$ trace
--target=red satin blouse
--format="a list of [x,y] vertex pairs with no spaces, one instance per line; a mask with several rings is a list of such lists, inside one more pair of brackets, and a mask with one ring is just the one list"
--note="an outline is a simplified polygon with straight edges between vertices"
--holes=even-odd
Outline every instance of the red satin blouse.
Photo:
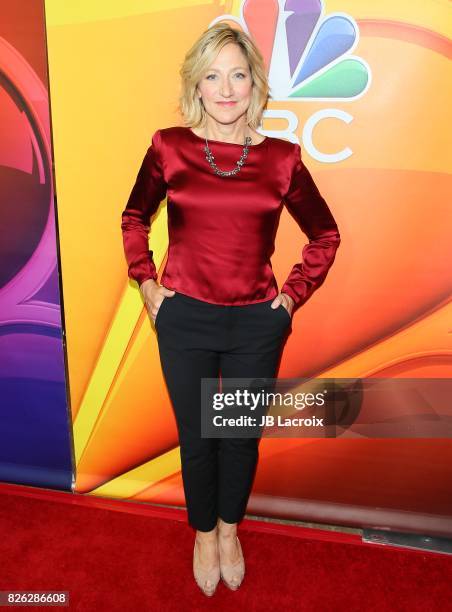
[[[149,278],[158,279],[148,241],[150,219],[167,195],[169,248],[167,261],[160,281],[165,287],[214,304],[241,305],[269,300],[279,295],[270,260],[280,216],[284,203],[310,241],[302,250],[302,261],[294,265],[280,290],[293,298],[296,308],[302,305],[323,282],[334,259],[340,240],[338,228],[330,211],[302,160],[300,146],[283,139],[266,137],[261,143],[250,146],[245,163],[236,175],[225,177],[216,175],[206,159],[204,150],[205,140],[186,127],[178,126],[156,130],[145,155],[122,217],[121,227],[129,277],[141,284]],[[240,144],[209,140],[209,146],[221,171],[234,169],[243,149]]]

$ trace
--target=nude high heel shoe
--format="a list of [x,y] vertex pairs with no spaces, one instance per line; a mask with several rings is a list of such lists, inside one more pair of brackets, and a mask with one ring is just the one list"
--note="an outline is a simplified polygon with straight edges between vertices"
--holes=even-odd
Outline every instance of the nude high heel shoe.
[[221,554],[220,557],[220,571],[221,577],[226,586],[232,590],[237,590],[240,586],[243,580],[245,572],[245,565],[243,553],[240,542],[238,537],[236,536],[240,555],[240,559],[233,564],[226,564],[221,562]]
[[195,540],[193,555],[193,571],[196,583],[206,596],[211,596],[214,594],[220,579],[220,568],[218,563],[213,569],[209,570],[202,569],[198,564],[198,559],[196,542]]

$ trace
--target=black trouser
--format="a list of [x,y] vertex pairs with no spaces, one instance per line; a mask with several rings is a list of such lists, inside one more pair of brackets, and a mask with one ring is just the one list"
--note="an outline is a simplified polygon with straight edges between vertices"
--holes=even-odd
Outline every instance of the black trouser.
[[276,309],[271,308],[272,299],[258,303],[234,306],[212,304],[177,292],[171,297],[165,297],[159,309],[155,323],[162,369],[175,415],[178,429],[183,482],[189,523],[199,531],[210,531],[215,527],[218,517],[229,523],[239,522],[244,516],[253,481],[258,458],[258,438],[201,438],[201,378],[208,378],[240,378],[257,377],[272,378],[276,376],[283,345],[291,326],[291,316],[282,304]]

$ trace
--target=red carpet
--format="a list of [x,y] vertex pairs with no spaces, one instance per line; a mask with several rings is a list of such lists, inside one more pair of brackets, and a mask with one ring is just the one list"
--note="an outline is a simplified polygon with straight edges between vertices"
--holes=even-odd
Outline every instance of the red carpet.
[[[148,505],[97,499],[92,497],[0,484],[0,549],[1,557],[0,590],[65,590],[70,592],[70,610],[100,611],[105,610],[167,611],[206,610],[262,611],[274,607],[284,610],[325,611],[447,611],[452,609],[452,556],[399,550],[376,545],[362,545],[358,536],[245,520],[239,528],[247,569],[244,583],[237,592],[231,592],[221,583],[211,600],[203,595],[192,578],[191,566],[194,532],[185,522],[185,513],[164,508],[156,510]],[[174,518],[160,518],[167,514]]]

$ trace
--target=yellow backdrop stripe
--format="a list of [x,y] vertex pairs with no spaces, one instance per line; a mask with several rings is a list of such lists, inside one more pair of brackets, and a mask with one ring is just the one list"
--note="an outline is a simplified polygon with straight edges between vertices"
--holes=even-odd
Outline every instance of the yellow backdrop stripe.
[[164,478],[179,472],[181,468],[180,463],[180,455],[179,446],[142,465],[122,474],[108,482],[93,490],[89,494],[93,495],[110,497],[125,498],[132,498],[153,484],[159,482]]
[[[76,466],[78,464],[91,436],[94,432],[96,423],[100,421],[102,409],[134,330],[144,307],[142,299],[135,283],[129,282],[108,332],[97,363],[89,382],[74,423],[74,447]],[[168,244],[167,221],[166,206],[161,209],[152,225],[150,245],[154,253],[154,261],[158,269],[164,257]],[[131,350],[139,350],[138,343],[135,342]]]

